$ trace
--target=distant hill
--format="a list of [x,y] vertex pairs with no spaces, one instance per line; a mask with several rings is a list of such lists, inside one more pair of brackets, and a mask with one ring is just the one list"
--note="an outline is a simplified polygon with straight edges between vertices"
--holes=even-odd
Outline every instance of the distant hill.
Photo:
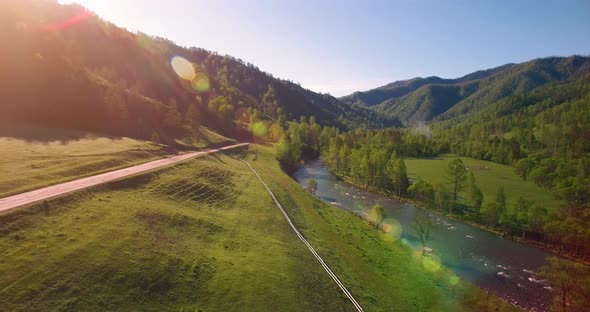
[[506,97],[518,94],[522,95],[548,84],[578,79],[590,73],[590,58],[581,56],[553,57],[538,59],[519,64],[509,64],[486,70],[478,71],[456,79],[444,79],[437,77],[419,78],[391,83],[385,86],[364,92],[356,92],[340,99],[347,103],[367,106],[392,117],[397,118],[408,126],[416,123],[450,119],[481,110],[488,105]]
[[[9,0],[0,2],[0,34],[4,43],[0,48],[0,92],[3,103],[0,107],[0,119],[25,122],[45,126],[53,126],[145,138],[149,138],[155,133],[162,137],[183,137],[186,121],[201,124],[232,137],[239,136],[239,128],[255,108],[261,117],[273,120],[298,120],[302,116],[315,116],[318,123],[345,128],[350,125],[366,124],[371,127],[399,125],[395,118],[382,118],[379,113],[360,106],[350,106],[329,95],[312,92],[292,82],[276,78],[239,59],[196,48],[181,47],[168,40],[128,31],[103,20],[77,5],[61,5],[50,1],[28,0]],[[197,75],[193,82],[180,79],[173,69],[170,60],[177,55],[191,62]]]

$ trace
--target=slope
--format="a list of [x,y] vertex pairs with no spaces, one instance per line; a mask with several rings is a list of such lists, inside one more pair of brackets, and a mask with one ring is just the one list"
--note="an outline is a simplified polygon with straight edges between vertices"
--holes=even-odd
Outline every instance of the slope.
[[[248,120],[254,108],[265,118],[279,120],[291,120],[314,115],[321,124],[341,127],[367,123],[388,125],[395,123],[395,119],[381,118],[378,113],[359,107],[351,107],[328,95],[317,94],[289,81],[278,79],[239,59],[196,48],[181,47],[168,40],[139,33],[135,34],[105,21],[77,5],[61,5],[49,1],[27,0],[9,0],[0,2],[0,34],[8,44],[0,46],[0,91],[4,104],[0,108],[1,120],[28,122],[40,126],[61,127],[148,139],[155,133],[169,142],[184,135],[189,125],[201,124],[232,138],[248,139],[240,121]],[[176,55],[186,60],[194,74],[188,81],[180,78],[170,63]]]

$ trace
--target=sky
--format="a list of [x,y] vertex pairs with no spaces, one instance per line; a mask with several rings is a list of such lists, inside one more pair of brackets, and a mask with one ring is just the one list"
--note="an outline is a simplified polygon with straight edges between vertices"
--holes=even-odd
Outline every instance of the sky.
[[117,25],[132,30],[167,38],[182,46],[202,48],[242,59],[277,77],[294,81],[311,90],[339,96],[370,89],[398,80],[430,76],[456,78],[477,70],[549,56],[590,55],[590,0],[535,0],[463,0],[436,1],[318,0],[208,0],[58,0],[62,3],[77,2]]

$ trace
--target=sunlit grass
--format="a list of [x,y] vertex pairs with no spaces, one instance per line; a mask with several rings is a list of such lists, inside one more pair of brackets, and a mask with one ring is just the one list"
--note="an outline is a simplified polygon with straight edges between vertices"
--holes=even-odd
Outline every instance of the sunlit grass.
[[62,141],[51,140],[43,141],[31,141],[15,138],[0,137],[0,149],[2,153],[0,160],[0,197],[74,179],[79,177],[92,175],[101,172],[129,166],[161,157],[162,153],[158,152],[159,147],[150,142],[142,141],[126,138],[88,137]]

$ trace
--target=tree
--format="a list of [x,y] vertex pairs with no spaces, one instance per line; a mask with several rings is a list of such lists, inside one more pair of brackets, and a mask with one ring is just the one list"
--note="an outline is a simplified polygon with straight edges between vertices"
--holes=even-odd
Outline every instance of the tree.
[[173,133],[181,129],[182,125],[182,117],[179,111],[175,99],[170,99],[167,106],[163,124],[164,124],[165,129]]
[[498,213],[499,209],[497,204],[494,200],[493,202],[486,202],[482,209],[484,221],[489,225],[492,226],[496,226],[498,223]]
[[405,163],[403,158],[399,157],[395,162],[395,164],[393,167],[393,173],[392,177],[394,182],[397,187],[397,196],[401,197],[406,189],[410,183],[408,177],[408,171],[406,167],[406,163]]
[[272,124],[269,129],[268,134],[269,139],[273,142],[277,142],[284,137],[284,132],[282,127],[277,123],[272,123]]
[[407,190],[412,196],[421,201],[432,202],[434,199],[434,190],[432,185],[425,181],[420,177],[418,177]]
[[467,187],[468,199],[471,205],[473,203],[475,199],[476,188],[477,188],[474,175],[472,171],[470,171],[467,178]]
[[587,310],[588,298],[590,298],[590,269],[582,264],[560,259],[556,257],[550,257],[548,264],[541,267],[539,275],[547,280],[556,293],[552,309],[556,311],[583,311]]
[[422,255],[426,254],[425,253],[426,244],[431,240],[432,240],[431,235],[432,222],[428,217],[424,217],[418,216],[415,220],[411,225],[411,226],[419,237],[422,247]]
[[290,136],[287,136],[275,144],[276,158],[279,162],[284,171],[290,174],[294,173],[298,167],[301,159],[301,142],[299,138],[293,138],[292,140]]
[[495,200],[495,202],[497,206],[496,217],[496,221],[497,219],[499,223],[505,223],[506,219],[507,211],[506,196],[503,187],[499,187],[496,193]]
[[278,107],[278,101],[277,101],[274,87],[270,84],[269,84],[266,92],[263,97],[262,102],[262,111],[266,114],[273,116],[276,112],[276,110]]
[[370,209],[370,213],[369,217],[371,222],[373,223],[375,228],[378,229],[380,225],[384,218],[384,207],[378,204],[376,204]]
[[403,192],[408,188],[409,182],[407,175],[407,169],[403,158],[396,157],[393,153],[387,164],[386,171],[390,179],[394,186],[394,189],[397,196],[401,197]]
[[481,211],[482,204],[484,199],[483,194],[480,189],[476,186],[475,186],[474,190],[473,201],[472,205],[476,208],[478,213]]
[[461,159],[457,158],[449,163],[447,170],[446,178],[450,182],[451,186],[452,204],[451,209],[451,213],[456,207],[459,192],[461,192],[465,187],[466,178],[467,174],[467,170],[464,165]]
[[467,190],[469,203],[479,212],[480,211],[483,200],[483,195],[481,191],[476,184],[474,175],[472,171],[470,171],[468,175],[467,182]]
[[435,184],[434,187],[434,199],[435,205],[439,208],[442,213],[446,207],[447,208],[451,209],[450,201],[450,197],[444,185],[440,184]]
[[185,123],[195,128],[198,128],[200,123],[200,115],[198,110],[196,104],[190,104],[188,108],[185,118]]
[[524,224],[528,222],[528,212],[531,206],[532,206],[532,202],[520,196],[514,205],[513,209],[512,218],[517,228],[521,230],[522,238],[524,238],[526,232],[524,228]]
[[311,193],[315,194],[315,193],[317,190],[318,186],[317,181],[313,178],[309,178],[307,181],[308,186]]

